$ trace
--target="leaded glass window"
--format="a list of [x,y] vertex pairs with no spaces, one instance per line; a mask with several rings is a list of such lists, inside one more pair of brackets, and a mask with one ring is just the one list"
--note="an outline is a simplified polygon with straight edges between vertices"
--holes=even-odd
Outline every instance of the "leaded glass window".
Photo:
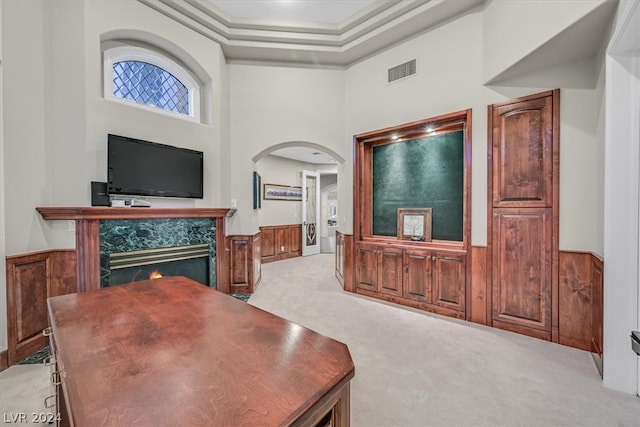
[[136,46],[118,46],[104,50],[104,95],[106,99],[125,102],[147,109],[166,114],[172,114],[192,120],[200,120],[200,97],[201,85],[187,68],[173,59],[154,50]]
[[140,61],[130,60],[113,63],[113,96],[133,101],[142,104],[154,106],[162,109],[188,115],[189,111],[189,92],[187,87],[179,80],[169,72],[155,65]]

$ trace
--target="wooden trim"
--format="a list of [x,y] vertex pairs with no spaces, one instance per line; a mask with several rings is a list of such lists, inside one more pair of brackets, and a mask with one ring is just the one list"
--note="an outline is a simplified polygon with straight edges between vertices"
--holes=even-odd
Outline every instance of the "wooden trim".
[[225,217],[216,217],[216,234],[215,232],[216,240],[215,244],[216,246],[216,289],[224,293],[229,293],[230,289],[230,282],[228,274],[229,272],[228,265],[229,267],[228,253],[225,236]]
[[487,262],[488,252],[487,247],[472,246],[470,259],[471,271],[470,275],[471,279],[470,289],[467,294],[469,297],[467,300],[467,320],[476,323],[488,325],[490,316],[490,307],[487,302],[490,298],[490,290],[487,285],[488,266],[491,265]]
[[93,220],[116,219],[138,219],[161,218],[224,218],[230,210],[229,208],[162,208],[146,207],[142,208],[120,207],[37,207],[36,209],[45,220]]
[[456,310],[431,303],[422,302],[406,298],[396,296],[375,291],[373,291],[357,287],[354,292],[358,294],[380,300],[382,300],[404,306],[406,306],[446,316],[463,320],[465,315],[463,311]]
[[551,292],[552,314],[552,342],[559,342],[559,255],[559,208],[560,172],[559,173],[560,164],[560,89],[552,90],[553,108],[552,121],[553,125],[552,138],[553,151],[552,160],[553,164],[552,189],[553,194],[552,199],[552,237],[551,258],[552,262],[551,269]]
[[[406,140],[429,136],[424,126],[430,123],[438,123],[437,133],[450,132],[455,125],[455,130],[463,130],[464,137],[463,186],[463,241],[459,243],[439,241],[427,242],[421,242],[422,249],[431,249],[436,247],[469,249],[471,237],[471,181],[472,109],[467,109],[400,125],[355,135],[353,140],[355,157],[354,162],[353,182],[354,196],[354,228],[353,233],[355,242],[371,239],[396,244],[396,239],[386,238],[372,234],[372,190],[371,186],[372,174],[372,146],[384,143],[401,143]],[[388,141],[391,133],[400,133],[400,138],[393,142]],[[407,245],[417,243],[408,241]]]

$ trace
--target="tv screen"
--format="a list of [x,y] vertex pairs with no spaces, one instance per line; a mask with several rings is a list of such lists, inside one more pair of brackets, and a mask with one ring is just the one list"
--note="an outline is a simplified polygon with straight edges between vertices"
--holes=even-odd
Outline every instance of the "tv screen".
[[135,195],[188,198],[203,198],[203,153],[199,151],[121,136],[108,134],[108,194],[113,195]]

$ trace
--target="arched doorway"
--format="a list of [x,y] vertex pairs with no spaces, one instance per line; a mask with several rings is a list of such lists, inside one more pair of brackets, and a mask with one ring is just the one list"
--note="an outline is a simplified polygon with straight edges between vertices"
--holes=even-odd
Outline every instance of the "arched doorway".
[[[257,214],[259,227],[269,227],[279,225],[295,225],[300,227],[301,248],[304,255],[305,245],[309,243],[308,227],[312,226],[317,240],[317,252],[335,252],[335,231],[337,227],[338,180],[341,167],[345,159],[330,148],[319,144],[303,141],[290,141],[271,146],[254,156],[254,170],[259,174],[262,185],[262,198]],[[303,202],[301,198],[297,200],[276,201],[263,192],[273,186],[294,187],[309,191],[308,178],[309,172],[314,173],[318,182],[312,186],[317,188],[318,202],[314,208],[318,214],[312,215],[313,223],[307,223],[308,204]],[[328,203],[328,193],[321,197],[322,188],[333,185],[331,197],[332,201]],[[331,235],[333,235],[333,246],[331,242]]]

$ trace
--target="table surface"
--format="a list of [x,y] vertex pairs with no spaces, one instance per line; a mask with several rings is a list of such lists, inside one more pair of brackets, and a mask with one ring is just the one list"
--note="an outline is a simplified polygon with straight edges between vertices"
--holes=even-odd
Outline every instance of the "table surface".
[[48,307],[67,406],[76,426],[134,425],[139,426],[175,426],[198,425],[227,426],[250,425],[287,425],[297,422],[329,393],[347,384],[354,375],[354,366],[346,345],[183,277],[172,277],[143,281],[86,292],[49,298]]

